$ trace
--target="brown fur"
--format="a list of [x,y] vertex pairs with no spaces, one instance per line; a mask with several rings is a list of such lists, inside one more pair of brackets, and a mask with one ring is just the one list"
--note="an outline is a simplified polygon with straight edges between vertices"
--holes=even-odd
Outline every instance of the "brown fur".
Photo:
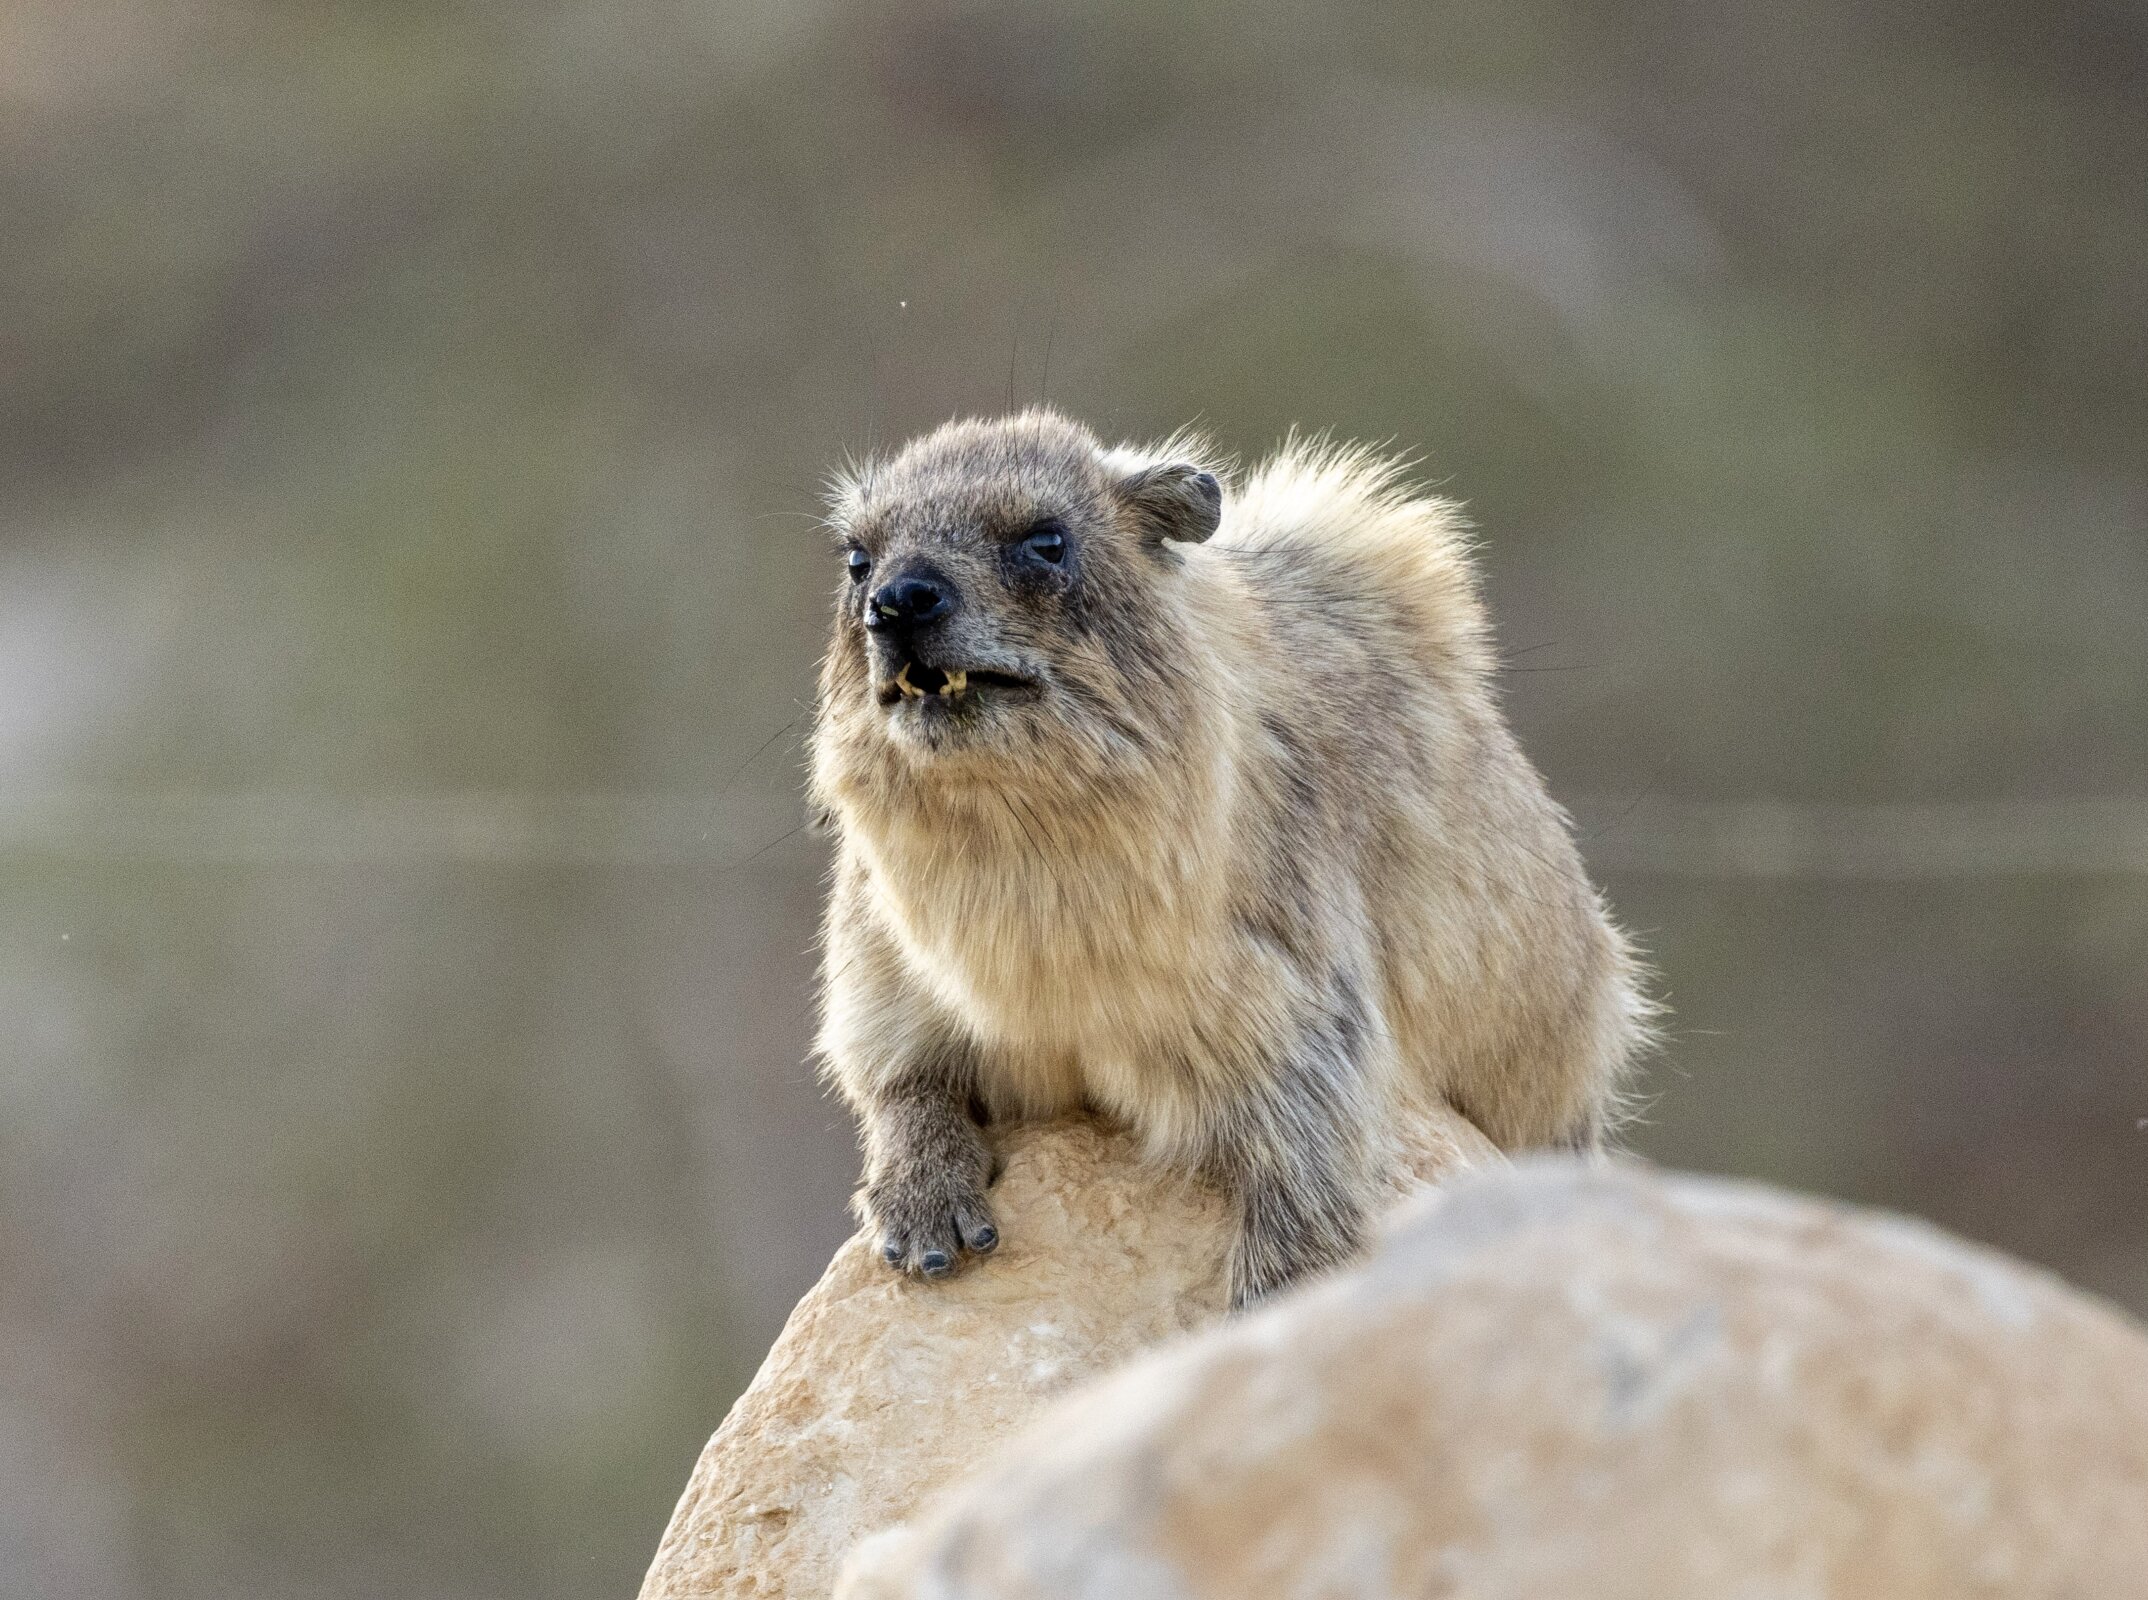
[[[1152,451],[1109,450],[1065,418],[1036,410],[1003,421],[954,423],[839,484],[831,522],[872,564],[865,582],[845,584],[822,680],[813,749],[815,797],[838,825],[820,1049],[830,1076],[862,1118],[867,1167],[863,1203],[896,1267],[935,1276],[993,1242],[980,1118],[1042,1116],[1084,1105],[1134,1127],[1157,1157],[1196,1166],[1231,1187],[1245,1218],[1233,1279],[1241,1303],[1356,1249],[1400,1104],[1444,1098],[1504,1147],[1599,1142],[1650,1016],[1633,957],[1586,878],[1567,825],[1498,714],[1486,626],[1452,508],[1403,488],[1397,466],[1359,450],[1293,442],[1215,505],[1223,468],[1183,438]],[[918,573],[953,597],[954,612],[906,641],[864,627],[870,597]],[[1036,687],[979,686],[957,700],[890,698],[901,662],[1016,674]],[[1048,516],[1066,539],[1057,567],[1021,542]]]

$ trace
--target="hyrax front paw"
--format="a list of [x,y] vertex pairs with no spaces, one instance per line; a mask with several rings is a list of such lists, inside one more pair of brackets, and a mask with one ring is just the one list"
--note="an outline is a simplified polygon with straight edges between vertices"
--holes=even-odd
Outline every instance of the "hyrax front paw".
[[982,1255],[995,1249],[1000,1237],[981,1187],[940,1174],[919,1176],[900,1174],[867,1185],[864,1205],[881,1258],[889,1267],[909,1275],[937,1279],[951,1275],[964,1251]]

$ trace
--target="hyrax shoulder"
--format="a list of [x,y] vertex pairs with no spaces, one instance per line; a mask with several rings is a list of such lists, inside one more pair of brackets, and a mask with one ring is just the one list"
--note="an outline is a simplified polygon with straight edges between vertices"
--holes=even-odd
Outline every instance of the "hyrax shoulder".
[[1587,880],[1564,820],[1497,714],[1485,620],[1451,508],[1408,490],[1392,465],[1355,450],[1293,445],[1239,483],[1197,442],[1109,450],[1076,423],[1036,410],[999,421],[954,423],[840,482],[831,512],[844,563],[813,741],[813,788],[839,830],[820,1047],[829,1073],[860,1114],[868,1166],[863,1201],[893,1266],[935,1277],[993,1241],[978,1120],[1090,1106],[1139,1130],[1153,1150],[1227,1184],[1243,1210],[1235,1289],[1246,1300],[1353,1251],[1388,1163],[1387,1134],[1404,1104],[1443,1098],[1506,1147],[1597,1141],[1648,1021],[1634,960]]

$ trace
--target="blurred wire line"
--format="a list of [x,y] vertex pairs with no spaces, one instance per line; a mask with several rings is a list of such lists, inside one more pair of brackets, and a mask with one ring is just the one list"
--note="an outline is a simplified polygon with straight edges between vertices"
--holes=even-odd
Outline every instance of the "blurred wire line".
[[[2148,799],[2112,797],[2046,800],[1847,804],[1649,800],[1630,818],[1583,845],[1590,864],[1601,871],[1672,877],[1843,880],[1918,880],[2030,875],[2148,875]],[[1582,815],[1600,814],[1597,802],[1577,801],[1573,808]]]
[[[621,867],[737,863],[788,835],[764,822],[757,830],[726,809],[722,797],[679,793],[503,793],[350,796],[256,792],[213,794],[68,794],[0,798],[0,855],[149,860],[183,864],[378,864],[444,862]],[[1829,805],[1762,801],[1691,801],[1650,798],[1642,806],[1582,797],[1571,804],[1577,816],[1618,816],[1584,846],[1591,865],[1602,871],[1667,877],[1850,880],[1914,880],[2045,874],[2148,875],[2148,799],[2130,798]]]
[[[490,792],[366,796],[250,792],[210,794],[72,794],[0,800],[0,855],[149,860],[185,864],[394,865],[408,863],[457,862],[539,865],[646,866],[734,862],[764,844],[718,795],[593,793],[553,794]],[[763,829],[769,838],[781,832],[781,824]]]

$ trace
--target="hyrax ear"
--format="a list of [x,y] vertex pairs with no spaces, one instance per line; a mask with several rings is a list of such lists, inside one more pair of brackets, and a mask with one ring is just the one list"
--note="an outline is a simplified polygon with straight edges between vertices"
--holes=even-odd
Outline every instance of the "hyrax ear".
[[1221,522],[1223,488],[1214,472],[1185,462],[1128,461],[1116,451],[1106,461],[1114,470],[1114,492],[1128,512],[1143,543],[1156,546],[1164,541],[1200,543],[1213,536]]

